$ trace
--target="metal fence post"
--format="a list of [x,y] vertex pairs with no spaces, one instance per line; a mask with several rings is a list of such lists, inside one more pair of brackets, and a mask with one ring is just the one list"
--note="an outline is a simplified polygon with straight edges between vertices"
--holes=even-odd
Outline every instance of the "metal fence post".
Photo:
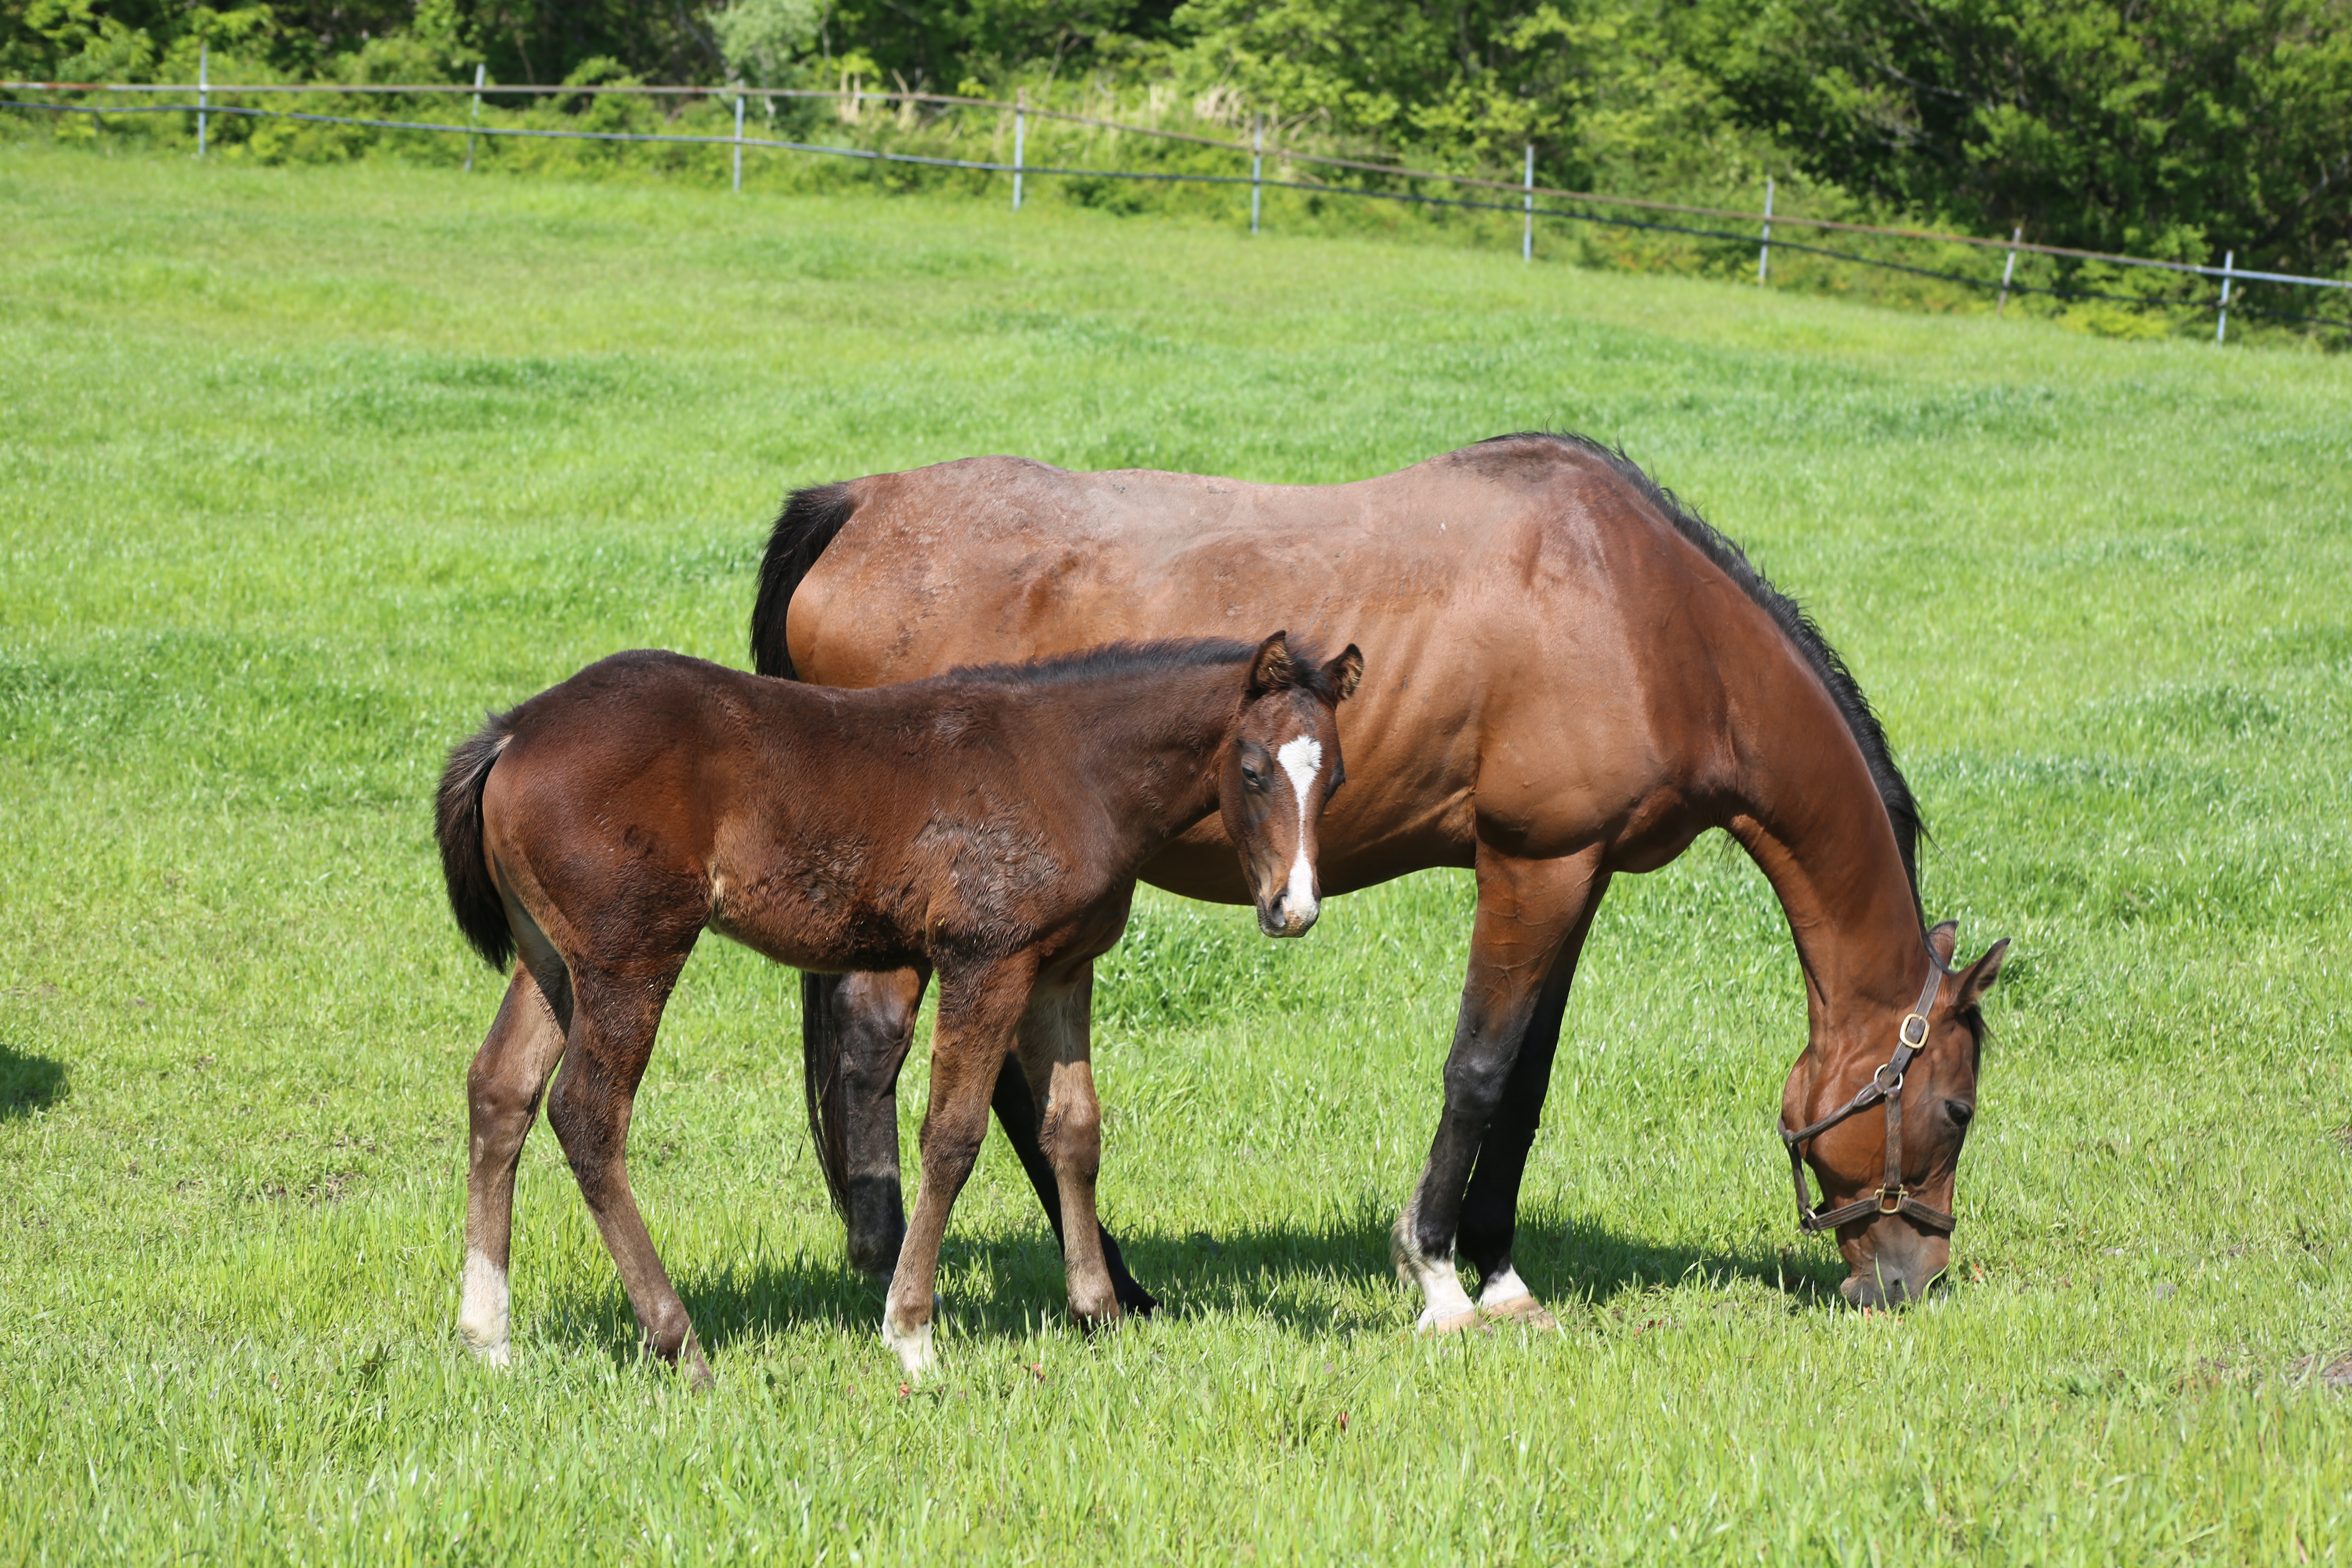
[[1253,149],[1250,232],[1253,236],[1258,234],[1260,226],[1263,134],[1263,112],[1253,115]]
[[1996,314],[1998,320],[2005,311],[2006,301],[2009,296],[2017,252],[2016,247],[2021,240],[2021,225],[2013,229],[2012,241],[2006,257]]
[[481,101],[481,92],[486,78],[486,63],[478,63],[471,102],[464,172],[470,174],[474,163],[477,136],[474,128],[478,123]]
[[1759,288],[1766,285],[1768,274],[1771,214],[1773,206],[1775,185],[1773,178],[1768,175],[1767,191],[1764,205],[1758,277]]
[[2225,342],[2227,312],[2230,297],[2234,257],[2234,251],[2227,251],[2225,255],[2216,337],[2217,345]]
[[740,195],[741,181],[743,152],[744,99],[740,91],[735,95],[734,109],[734,134],[732,190]]
[[208,124],[208,41],[200,43],[198,126],[198,145],[195,155],[200,159],[205,156]]
[[1525,149],[1524,178],[1523,183],[1525,191],[1524,205],[1522,257],[1523,262],[1531,262],[1532,251],[1533,185],[1533,147],[1528,143]]
[[1015,140],[1013,179],[1012,209],[1016,213],[1021,209],[1023,196],[1023,168],[1024,161],[1025,116],[1025,89],[1016,89]]

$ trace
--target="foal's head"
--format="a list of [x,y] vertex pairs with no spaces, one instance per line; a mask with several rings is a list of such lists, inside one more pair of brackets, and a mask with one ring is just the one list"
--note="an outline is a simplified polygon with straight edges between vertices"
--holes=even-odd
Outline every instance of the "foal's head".
[[1227,835],[1237,848],[1265,934],[1296,938],[1309,930],[1318,917],[1317,826],[1324,805],[1346,779],[1336,724],[1336,706],[1354,692],[1361,676],[1362,657],[1354,645],[1320,667],[1295,657],[1283,632],[1276,632],[1255,653],[1241,711],[1232,731],[1220,780],[1220,800]]

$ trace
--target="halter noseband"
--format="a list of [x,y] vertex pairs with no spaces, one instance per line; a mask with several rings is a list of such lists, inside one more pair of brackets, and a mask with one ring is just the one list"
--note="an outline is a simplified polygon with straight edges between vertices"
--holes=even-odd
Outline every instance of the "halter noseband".
[[[1790,1161],[1801,1228],[1809,1234],[1826,1231],[1866,1215],[1903,1214],[1933,1229],[1949,1233],[1956,1226],[1956,1216],[1931,1207],[1911,1196],[1902,1176],[1901,1094],[1906,1068],[1929,1037],[1928,1014],[1943,979],[1949,972],[1931,950],[1931,970],[1914,1008],[1899,1024],[1897,1047],[1850,1101],[1826,1117],[1793,1132],[1783,1124],[1780,1130]],[[1886,1108],[1885,1180],[1879,1190],[1833,1209],[1811,1205],[1801,1144],[1882,1100]]]

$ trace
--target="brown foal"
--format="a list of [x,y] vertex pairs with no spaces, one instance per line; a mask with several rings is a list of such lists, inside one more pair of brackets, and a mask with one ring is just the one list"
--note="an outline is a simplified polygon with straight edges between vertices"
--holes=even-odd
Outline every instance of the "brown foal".
[[1092,964],[1123,931],[1139,868],[1204,818],[1219,816],[1268,934],[1300,935],[1316,920],[1316,823],[1342,773],[1335,712],[1362,671],[1355,647],[1319,665],[1275,635],[1260,644],[1201,641],[1114,646],[1032,664],[967,668],[913,683],[859,691],[824,689],[656,651],[614,655],[491,721],[454,752],[438,794],[438,838],[457,923],[495,969],[514,965],[507,995],[469,1073],[470,1153],[461,1335],[487,1361],[508,1359],[511,1204],[520,1150],[559,1059],[546,1110],[654,1353],[707,1383],[709,1369],[633,1199],[624,1158],[632,1105],[667,998],[705,928],[805,971],[936,971],[941,988],[916,1209],[889,1288],[882,1331],[910,1376],[931,1367],[934,1277],[950,1210],[975,1160],[1002,1067],[1017,1061],[1056,1183],[1072,1313],[1091,1324],[1120,1314],[1095,1217],[1100,1128],[1084,1025]]

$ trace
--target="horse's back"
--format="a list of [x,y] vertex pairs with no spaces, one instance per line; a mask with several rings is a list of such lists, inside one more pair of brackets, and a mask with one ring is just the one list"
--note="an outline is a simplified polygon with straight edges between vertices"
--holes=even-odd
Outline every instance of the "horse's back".
[[[1618,463],[1578,443],[1540,437],[1486,442],[1373,479],[1330,486],[1274,485],[1151,470],[1076,473],[1013,458],[979,458],[851,481],[849,521],[793,595],[786,632],[793,666],[809,680],[854,688],[918,678],[958,665],[1061,653],[1111,639],[1227,635],[1254,639],[1278,629],[1333,649],[1353,641],[1366,651],[1365,680],[1346,721],[1352,783],[1324,822],[1325,883],[1335,889],[1381,879],[1414,865],[1468,863],[1474,840],[1497,832],[1528,853],[1564,853],[1636,817],[1667,773],[1687,773],[1689,759],[1662,753],[1688,744],[1689,724],[1660,728],[1659,668],[1650,647],[1660,618],[1748,608],[1736,587],[1711,572]],[[1198,896],[1231,897],[1230,854],[1213,823],[1187,837],[1152,879]],[[1705,671],[1683,658],[1679,684],[1719,706]],[[1677,689],[1673,710],[1687,714],[1694,694]]]

